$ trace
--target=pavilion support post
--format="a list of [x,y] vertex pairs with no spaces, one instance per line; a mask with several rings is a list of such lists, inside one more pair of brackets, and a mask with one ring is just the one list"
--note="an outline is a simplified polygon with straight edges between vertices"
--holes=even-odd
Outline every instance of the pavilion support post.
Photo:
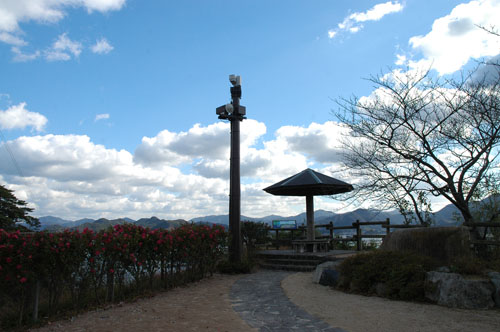
[[313,203],[314,196],[310,195],[311,196],[306,196],[306,207],[307,227],[307,240],[310,241],[315,240],[315,236],[314,217],[314,201]]

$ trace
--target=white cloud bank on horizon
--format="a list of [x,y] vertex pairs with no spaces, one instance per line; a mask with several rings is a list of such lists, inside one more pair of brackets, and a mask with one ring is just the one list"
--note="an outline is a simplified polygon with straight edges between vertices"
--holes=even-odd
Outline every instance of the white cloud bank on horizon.
[[431,31],[425,35],[414,36],[409,40],[409,44],[414,51],[422,55],[422,59],[414,60],[402,54],[397,55],[396,65],[407,65],[412,69],[424,70],[433,67],[441,75],[454,73],[468,63],[470,59],[480,59],[484,57],[492,57],[500,54],[500,38],[481,29],[477,26],[489,28],[494,27],[498,28],[498,23],[500,15],[500,0],[478,0],[458,5],[449,14],[434,21]]
[[[8,187],[35,207],[35,215],[54,215],[69,219],[106,217],[113,218],[126,216],[136,218],[154,215],[165,218],[182,218],[189,219],[197,216],[227,213],[229,184],[229,124],[220,122],[206,126],[195,125],[186,132],[172,132],[165,130],[154,137],[144,137],[134,154],[124,150],[117,150],[93,143],[87,135],[48,135],[17,138],[6,143],[14,155],[24,177],[19,176],[16,168],[5,149],[0,149],[0,181],[9,183]],[[262,216],[272,214],[291,215],[305,211],[305,200],[300,197],[276,197],[265,193],[262,188],[309,167],[328,173],[335,168],[339,150],[331,144],[340,137],[342,130],[336,122],[313,123],[307,127],[286,126],[276,131],[274,139],[261,141],[267,129],[263,123],[253,120],[242,121],[241,133],[242,213],[251,216]],[[316,208],[337,209],[340,203],[331,200],[317,198]]]
[[0,129],[23,129],[27,127],[32,127],[32,129],[39,132],[43,130],[45,126],[48,121],[47,118],[39,113],[31,112],[26,109],[26,103],[22,103],[10,107],[6,110],[0,110]]
[[344,18],[343,22],[338,24],[336,29],[331,29],[327,32],[330,39],[331,39],[338,35],[339,32],[345,32],[356,33],[364,28],[363,22],[373,21],[377,21],[381,19],[385,16],[392,13],[396,13],[402,11],[405,6],[398,1],[394,2],[390,1],[383,3],[377,4],[365,12],[356,12]]
[[[4,0],[0,2],[0,42],[12,45],[11,51],[14,53],[14,61],[22,62],[34,60],[40,55],[40,51],[37,50],[29,54],[20,49],[29,43],[24,39],[25,34],[21,27],[21,23],[34,22],[41,24],[53,24],[58,22],[67,15],[67,10],[75,8],[83,8],[89,13],[96,11],[103,13],[111,11],[120,10],[124,5],[127,0]],[[45,58],[50,61],[63,60],[69,60],[71,54],[77,57],[81,50],[81,44],[80,46],[62,41],[59,46],[54,44],[51,49],[45,51]],[[112,46],[103,38],[101,44],[98,43],[91,48],[95,53],[105,54],[112,50]]]

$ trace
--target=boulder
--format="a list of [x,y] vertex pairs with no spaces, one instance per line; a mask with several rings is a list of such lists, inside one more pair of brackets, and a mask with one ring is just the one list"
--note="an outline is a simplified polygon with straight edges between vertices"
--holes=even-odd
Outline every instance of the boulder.
[[433,258],[438,262],[444,265],[448,265],[458,258],[468,257],[472,254],[469,241],[469,229],[466,227],[421,227],[423,228],[400,229],[390,233],[384,240],[381,247],[382,250],[399,251],[410,251]]
[[493,298],[496,307],[500,307],[500,273],[498,272],[489,272],[488,275],[492,284],[493,284],[494,288]]
[[[332,271],[336,271],[337,266],[342,262],[340,261],[327,261],[317,266],[313,276],[313,282],[319,284],[322,279],[323,275],[326,270]],[[330,276],[325,276],[326,280],[331,277],[333,277],[333,274],[328,275]],[[338,275],[337,278],[338,280]]]
[[488,309],[494,306],[493,297],[494,287],[489,279],[465,279],[461,274],[432,271],[427,273],[426,280],[426,291],[425,296],[430,300],[444,306],[456,308],[473,309]]
[[340,272],[335,270],[328,270],[328,269],[323,271],[319,284],[325,286],[329,286],[333,287],[336,286],[340,277]]

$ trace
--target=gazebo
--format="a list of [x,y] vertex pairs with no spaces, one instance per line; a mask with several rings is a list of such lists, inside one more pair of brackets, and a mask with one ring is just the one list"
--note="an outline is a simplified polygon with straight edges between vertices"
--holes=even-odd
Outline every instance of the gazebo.
[[290,177],[276,183],[264,189],[263,190],[273,195],[286,196],[306,196],[307,235],[307,241],[314,242],[315,240],[314,217],[314,201],[313,197],[319,195],[332,195],[349,192],[353,190],[353,186],[347,183],[320,173],[309,168]]

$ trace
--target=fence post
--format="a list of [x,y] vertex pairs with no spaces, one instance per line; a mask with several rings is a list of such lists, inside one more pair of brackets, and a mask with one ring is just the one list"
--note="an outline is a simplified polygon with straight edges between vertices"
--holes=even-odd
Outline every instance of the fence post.
[[333,228],[333,223],[334,222],[330,221],[329,226],[329,250],[334,250],[333,235],[334,235]]
[[275,236],[276,244],[276,250],[279,250],[279,229],[276,229],[276,238]]
[[475,224],[470,224],[468,225],[469,229],[469,233],[470,245],[470,250],[471,248],[474,252],[476,249],[476,245],[474,244],[474,240],[476,240]]
[[110,272],[108,269],[107,276],[107,301],[109,302],[113,302],[114,300],[114,272]]
[[33,316],[33,321],[36,322],[38,321],[38,314],[39,302],[40,286],[40,282],[41,281],[37,280],[35,286],[34,293],[34,297]]
[[362,244],[361,231],[360,222],[361,221],[357,220],[356,221],[353,225],[355,228],[356,226],[356,233],[357,247],[357,251],[361,251],[362,249]]
[[[387,227],[386,230],[386,235],[387,237],[390,233],[390,227]],[[386,225],[389,226],[390,226],[390,220],[388,217],[386,220]]]

